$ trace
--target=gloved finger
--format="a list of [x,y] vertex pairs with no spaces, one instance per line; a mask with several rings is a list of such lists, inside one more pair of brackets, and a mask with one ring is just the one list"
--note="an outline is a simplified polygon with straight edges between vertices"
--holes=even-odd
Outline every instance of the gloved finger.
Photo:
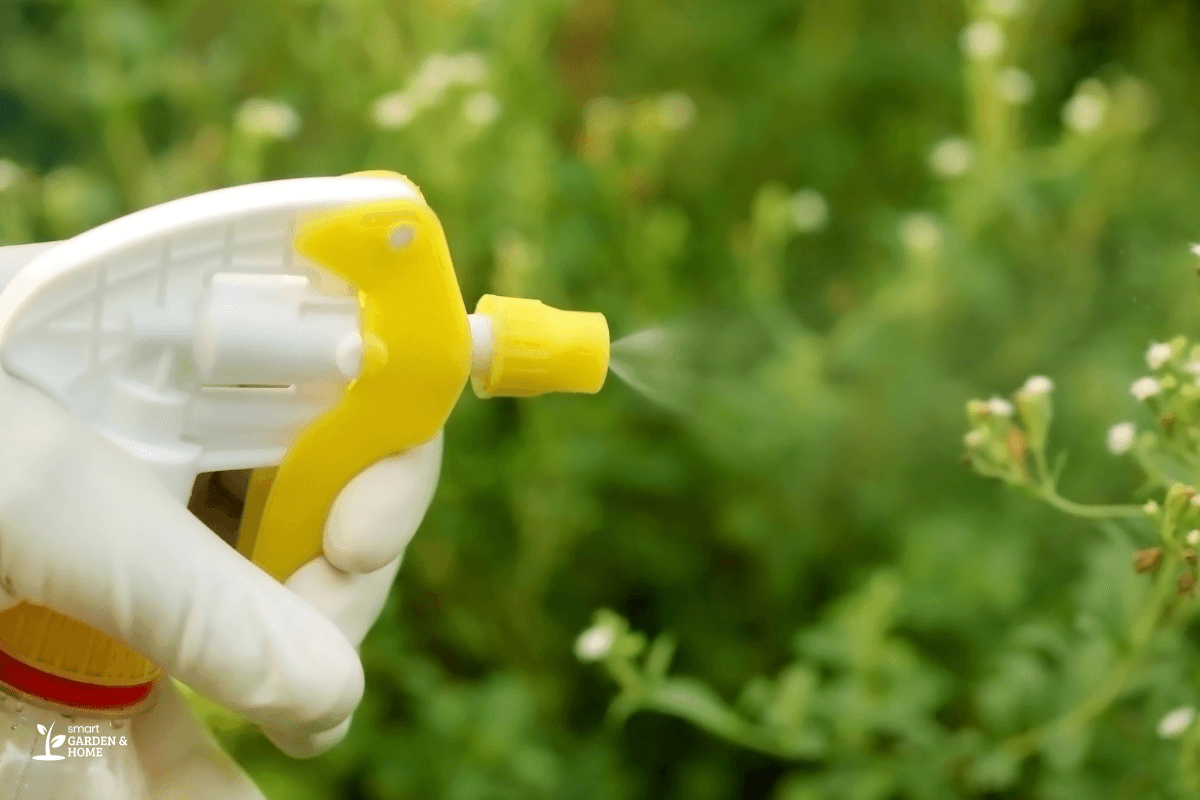
[[382,568],[365,574],[348,573],[338,569],[322,558],[315,559],[298,570],[284,585],[333,622],[351,644],[358,647],[383,608],[402,559],[398,557]]
[[62,612],[123,641],[201,693],[261,725],[324,732],[347,719],[362,695],[363,677],[356,651],[333,623],[218,539],[186,510],[144,465],[99,436],[42,393],[0,372],[0,497],[0,582],[9,594]]
[[[398,557],[383,568],[366,574],[347,573],[336,568],[323,558],[317,558],[307,564],[287,581],[286,586],[332,620],[352,644],[359,645],[382,609],[402,559]],[[264,735],[285,753],[296,758],[307,758],[319,755],[338,744],[349,730],[350,718],[340,725],[326,731],[311,733],[289,729],[263,728]]]
[[300,759],[310,758],[323,754],[341,742],[349,730],[353,718],[349,718],[333,729],[317,734],[308,734],[292,731],[267,728],[261,728],[263,735],[282,752],[290,757]]
[[160,681],[158,703],[150,710],[132,721],[132,734],[146,778],[149,795],[157,800],[208,800],[213,797],[222,800],[263,800],[263,795],[251,779],[218,744],[206,726],[195,717],[185,698],[168,678]]
[[[340,493],[326,526],[323,557],[316,558],[297,571],[284,585],[334,622],[352,644],[359,645],[383,608],[406,548],[430,504],[436,485],[441,460],[443,439],[441,432],[431,441],[405,453],[376,463],[359,475]],[[337,726],[319,733],[264,727],[263,734],[286,754],[299,758],[314,757],[340,743],[349,729],[350,719]]]
[[324,557],[334,566],[344,571],[356,573],[369,573],[380,569],[402,555],[421,522],[431,502],[437,483],[443,448],[443,437],[440,431],[433,439],[402,454],[381,460],[358,475],[341,491],[332,508],[326,524],[323,543]]

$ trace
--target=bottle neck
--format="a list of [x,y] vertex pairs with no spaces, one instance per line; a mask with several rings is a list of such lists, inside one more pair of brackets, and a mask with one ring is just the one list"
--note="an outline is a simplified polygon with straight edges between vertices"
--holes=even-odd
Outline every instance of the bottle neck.
[[98,716],[104,718],[127,718],[135,715],[145,708],[152,699],[154,681],[128,686],[104,686],[70,679],[44,671],[23,662],[0,649],[0,689],[19,700],[73,714]]
[[161,672],[155,665],[122,644],[78,621],[45,608],[23,603],[0,613],[0,688],[24,701],[65,713],[107,718],[129,717],[152,704],[155,681]]

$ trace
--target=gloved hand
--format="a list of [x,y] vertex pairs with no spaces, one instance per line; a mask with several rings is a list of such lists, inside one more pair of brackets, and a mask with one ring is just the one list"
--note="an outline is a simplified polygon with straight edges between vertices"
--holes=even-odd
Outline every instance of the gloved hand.
[[[185,684],[257,724],[284,751],[297,756],[315,755],[342,739],[363,690],[363,675],[356,648],[381,608],[406,547],[431,501],[440,465],[442,438],[368,468],[342,491],[326,524],[323,556],[312,561],[281,586],[223,542],[170,495],[146,467],[98,435],[47,396],[0,371],[0,610],[24,600],[60,611],[130,645]],[[133,734],[154,797],[261,798],[253,783],[220,748],[168,679],[163,681],[156,707],[134,721]]]

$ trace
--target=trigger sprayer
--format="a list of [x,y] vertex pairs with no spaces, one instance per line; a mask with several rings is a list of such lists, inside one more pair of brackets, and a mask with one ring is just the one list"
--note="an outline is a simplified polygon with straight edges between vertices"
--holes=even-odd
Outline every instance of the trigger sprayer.
[[[479,397],[529,397],[551,392],[598,392],[608,373],[609,331],[603,314],[556,310],[536,300],[487,295],[467,314],[440,224],[415,185],[396,173],[376,172],[331,178],[307,178],[234,187],[188,197],[128,215],[59,244],[0,249],[0,366],[49,394],[141,461],[185,504],[199,473],[253,468],[236,547],[281,582],[320,552],[325,519],[340,489],[372,462],[428,441],[442,428],[469,379]],[[160,669],[122,643],[52,610],[24,604],[0,614],[0,730],[20,764],[0,762],[0,797],[141,798],[145,791],[126,721],[151,706]],[[93,728],[105,745],[68,758],[57,729]],[[24,258],[6,288],[3,275]]]

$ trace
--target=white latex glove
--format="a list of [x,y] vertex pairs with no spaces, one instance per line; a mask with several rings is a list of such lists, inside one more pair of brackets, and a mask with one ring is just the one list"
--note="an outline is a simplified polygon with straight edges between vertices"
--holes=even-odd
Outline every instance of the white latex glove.
[[[129,644],[193,689],[261,726],[286,753],[312,756],[341,740],[364,688],[356,647],[380,611],[404,551],[431,500],[440,464],[441,437],[408,453],[375,464],[348,485],[334,505],[325,533],[325,555],[306,565],[282,587],[214,535],[165,490],[147,468],[96,434],[42,393],[0,372],[0,609],[24,600],[60,611]],[[163,680],[157,706],[134,722],[133,735],[154,797],[261,798],[253,783],[221,749],[170,683]]]

